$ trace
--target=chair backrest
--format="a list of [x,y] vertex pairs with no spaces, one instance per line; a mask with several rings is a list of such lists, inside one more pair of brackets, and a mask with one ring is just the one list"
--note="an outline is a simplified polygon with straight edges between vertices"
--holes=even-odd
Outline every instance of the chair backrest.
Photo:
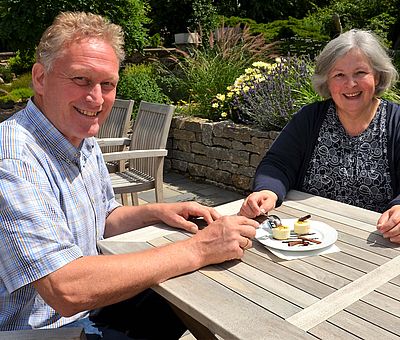
[[[127,137],[128,132],[133,109],[134,101],[132,100],[116,99],[113,106],[108,118],[107,119],[100,128],[99,132],[97,135],[98,138],[116,138]],[[101,148],[104,153],[108,152],[112,152],[123,151],[123,147],[117,146],[109,146]]]
[[[175,106],[166,104],[152,103],[141,101],[135,121],[133,126],[130,146],[130,150],[157,149],[165,149],[166,147],[168,135],[173,114],[175,110]],[[155,169],[155,159],[145,158],[143,159],[130,160],[130,166],[145,173],[154,173]]]

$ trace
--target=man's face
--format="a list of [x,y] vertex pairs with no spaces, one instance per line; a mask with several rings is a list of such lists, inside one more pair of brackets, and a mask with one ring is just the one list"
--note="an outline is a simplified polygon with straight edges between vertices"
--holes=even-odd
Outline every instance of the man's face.
[[97,134],[100,126],[107,118],[114,102],[118,80],[119,62],[115,52],[109,44],[101,40],[95,39],[87,39],[79,42],[75,42],[66,48],[61,56],[55,60],[52,70],[46,74],[43,65],[36,63],[33,68],[32,75],[35,91],[34,102],[62,134],[74,145],[78,147],[84,138],[93,136]]

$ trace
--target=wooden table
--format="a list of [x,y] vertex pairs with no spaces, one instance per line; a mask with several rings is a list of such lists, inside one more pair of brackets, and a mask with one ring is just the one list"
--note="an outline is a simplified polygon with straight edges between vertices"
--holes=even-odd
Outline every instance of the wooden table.
[[[337,245],[341,252],[288,261],[279,259],[257,241],[253,241],[253,248],[246,251],[243,259],[206,267],[192,273],[171,279],[153,288],[156,291],[182,310],[224,339],[295,339],[310,338],[333,339],[400,339],[400,246],[383,239],[376,230],[376,222],[381,214],[292,190],[283,205],[273,212],[282,218],[291,218],[311,214],[313,219],[325,222],[339,231]],[[161,225],[156,225],[101,241],[99,244],[104,253],[119,253],[139,251],[148,247],[157,246],[185,238],[186,234]],[[236,214],[241,206],[242,200],[216,207],[222,214]]]

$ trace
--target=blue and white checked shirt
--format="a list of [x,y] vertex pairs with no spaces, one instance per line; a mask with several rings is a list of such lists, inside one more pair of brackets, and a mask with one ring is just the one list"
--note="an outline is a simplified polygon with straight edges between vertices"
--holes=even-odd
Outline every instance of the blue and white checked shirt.
[[0,125],[0,326],[0,330],[39,328],[53,328],[72,322],[87,313],[81,313],[70,318],[62,317],[46,304],[32,286],[32,282],[56,270],[81,256],[97,255],[96,241],[103,238],[106,216],[119,205],[115,199],[105,164],[99,147],[94,138],[85,139],[80,148],[75,148],[50,122],[30,100],[27,107]]

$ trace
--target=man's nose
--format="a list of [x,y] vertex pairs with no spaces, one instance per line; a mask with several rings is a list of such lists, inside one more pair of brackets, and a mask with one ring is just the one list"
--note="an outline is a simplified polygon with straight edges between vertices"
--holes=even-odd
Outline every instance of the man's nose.
[[92,85],[91,89],[86,98],[88,102],[98,105],[102,105],[104,102],[104,101],[101,84],[97,84],[93,86]]

